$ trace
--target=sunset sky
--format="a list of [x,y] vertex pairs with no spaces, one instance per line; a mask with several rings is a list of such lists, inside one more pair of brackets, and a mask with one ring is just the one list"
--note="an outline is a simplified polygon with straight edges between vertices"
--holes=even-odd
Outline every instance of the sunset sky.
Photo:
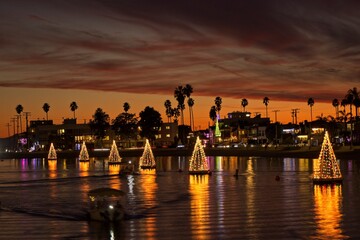
[[[209,111],[217,95],[223,98],[221,117],[232,111],[242,111],[241,99],[246,98],[250,102],[246,109],[252,113],[259,112],[265,117],[265,107],[262,101],[266,95],[269,99],[269,117],[274,120],[274,110],[280,110],[277,115],[279,121],[284,123],[291,122],[291,109],[299,108],[298,122],[310,119],[310,109],[306,102],[309,97],[314,97],[313,116],[336,115],[331,103],[334,98],[342,99],[349,88],[360,87],[360,1],[330,0],[319,1],[309,0],[266,0],[70,0],[13,0],[0,2],[0,137],[8,137],[8,125],[16,113],[15,108],[20,103],[26,112],[31,112],[30,120],[46,118],[41,106],[46,102],[50,105],[49,118],[60,124],[63,118],[71,118],[70,104],[73,100],[79,105],[76,115],[80,122],[91,119],[96,109],[100,107],[113,118],[123,111],[123,103],[128,102],[131,107],[129,111],[137,114],[147,106],[152,106],[162,114],[163,120],[167,122],[164,105],[165,100],[170,99],[173,105],[178,105],[173,95],[175,88],[179,85],[191,84],[193,88],[195,127],[206,128],[210,122]],[[185,108],[185,120],[188,125],[188,112]],[[13,125],[9,131],[13,134]]]

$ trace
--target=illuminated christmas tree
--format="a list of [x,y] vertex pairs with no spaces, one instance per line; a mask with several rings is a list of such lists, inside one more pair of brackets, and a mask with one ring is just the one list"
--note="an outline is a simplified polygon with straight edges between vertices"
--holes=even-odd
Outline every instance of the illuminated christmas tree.
[[216,138],[220,138],[221,137],[221,133],[219,127],[218,119],[216,119],[215,132],[215,136]]
[[56,151],[54,147],[53,143],[51,143],[50,148],[48,154],[48,160],[57,160],[57,156]]
[[322,183],[323,182],[337,182],[342,181],[342,176],[340,170],[340,168],[335,156],[329,137],[328,133],[326,130],[325,134],[320,153],[318,160],[314,162],[314,170],[313,181]]
[[152,169],[156,168],[156,164],[154,156],[150,145],[148,139],[146,139],[146,142],[142,156],[140,157],[140,161],[139,165],[141,169]]
[[210,173],[207,162],[205,153],[199,137],[197,137],[193,152],[189,164],[189,174],[208,174]]
[[86,141],[83,141],[80,152],[79,157],[79,161],[89,161],[89,156],[85,142]]
[[113,140],[113,142],[110,152],[109,156],[109,160],[108,164],[120,164],[121,160],[115,140]]

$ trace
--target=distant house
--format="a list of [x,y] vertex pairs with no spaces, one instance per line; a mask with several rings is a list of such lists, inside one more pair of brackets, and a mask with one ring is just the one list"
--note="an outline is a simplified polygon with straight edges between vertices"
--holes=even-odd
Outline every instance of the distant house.
[[155,143],[157,147],[170,147],[175,145],[176,143],[177,145],[178,137],[178,124],[177,122],[173,122],[171,123],[162,123],[159,129],[159,133],[156,136],[156,138]]
[[56,148],[66,150],[70,149],[74,150],[79,150],[80,146],[83,141],[89,142],[93,141],[92,133],[89,124],[77,124],[75,119],[64,119],[63,124],[53,124],[53,120],[36,120],[30,121],[30,125],[28,131],[29,140],[31,144],[35,144],[39,145],[41,149],[47,150],[51,142],[53,142]]
[[245,143],[251,143],[258,144],[267,142],[266,129],[270,123],[270,118],[262,118],[260,114],[256,115],[255,117],[251,117],[251,112],[242,112],[236,111],[227,114],[227,118],[219,120],[219,124],[221,135],[221,141],[224,143],[240,142]]

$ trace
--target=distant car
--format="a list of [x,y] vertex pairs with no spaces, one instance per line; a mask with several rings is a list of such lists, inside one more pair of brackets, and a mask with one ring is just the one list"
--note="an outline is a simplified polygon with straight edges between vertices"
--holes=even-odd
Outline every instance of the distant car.
[[178,143],[177,148],[185,148],[185,145],[181,144],[179,144]]

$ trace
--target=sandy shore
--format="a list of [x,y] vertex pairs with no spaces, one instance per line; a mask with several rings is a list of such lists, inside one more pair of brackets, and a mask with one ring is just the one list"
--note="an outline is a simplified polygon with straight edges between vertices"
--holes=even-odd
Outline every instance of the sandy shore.
[[[206,148],[205,151],[206,155],[211,156],[243,156],[266,157],[279,157],[302,158],[318,158],[320,151],[320,147],[313,147],[309,149],[308,147],[285,147],[284,146],[276,148],[251,147],[245,148]],[[334,149],[335,154],[338,159],[356,160],[360,158],[360,147],[355,147],[351,148],[348,146],[340,147]],[[5,153],[3,151],[0,155],[0,159],[27,158],[47,158],[47,152],[34,152],[30,153],[20,152],[16,153],[12,152]],[[182,149],[165,148],[161,149],[153,149],[154,156],[190,156],[192,153],[192,149]],[[124,157],[140,157],[142,153],[143,149],[124,149],[120,151],[120,155]],[[59,158],[75,158],[79,155],[79,151],[60,151],[57,153]],[[89,151],[90,157],[108,157],[110,151]]]

